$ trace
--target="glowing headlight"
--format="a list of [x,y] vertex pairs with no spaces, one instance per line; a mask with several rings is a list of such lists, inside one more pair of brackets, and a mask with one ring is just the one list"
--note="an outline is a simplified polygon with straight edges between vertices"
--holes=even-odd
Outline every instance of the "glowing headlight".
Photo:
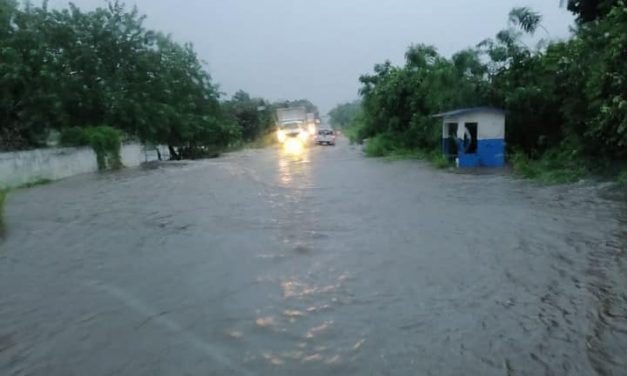
[[304,147],[302,143],[298,139],[294,138],[289,138],[283,145],[284,150],[288,154],[297,156],[302,154],[304,150]]
[[298,136],[302,141],[306,141],[308,139],[309,135],[307,131],[303,130],[301,131],[300,131]]
[[277,133],[277,138],[280,143],[281,143],[285,142],[286,138],[286,136],[284,132],[280,130],[278,130]]

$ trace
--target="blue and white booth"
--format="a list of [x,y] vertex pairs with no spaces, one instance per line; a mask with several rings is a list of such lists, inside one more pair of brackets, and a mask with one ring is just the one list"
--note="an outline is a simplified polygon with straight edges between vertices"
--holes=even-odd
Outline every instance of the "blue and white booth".
[[492,167],[503,167],[505,162],[505,123],[506,111],[499,108],[479,107],[473,108],[460,109],[435,115],[443,119],[442,134],[442,144],[444,154],[457,162],[458,167],[477,167],[481,166]]

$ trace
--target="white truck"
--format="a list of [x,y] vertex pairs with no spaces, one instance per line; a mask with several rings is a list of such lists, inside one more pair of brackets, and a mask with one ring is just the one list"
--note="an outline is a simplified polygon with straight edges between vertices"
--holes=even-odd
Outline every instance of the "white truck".
[[278,122],[277,127],[277,138],[280,143],[284,143],[290,139],[296,138],[297,139],[304,143],[309,139],[310,135],[307,128],[307,112],[305,107],[294,107],[290,108],[281,108],[277,109],[277,118]]
[[307,113],[307,129],[310,135],[312,135],[312,136],[316,134],[317,124],[320,122],[317,118],[315,113]]

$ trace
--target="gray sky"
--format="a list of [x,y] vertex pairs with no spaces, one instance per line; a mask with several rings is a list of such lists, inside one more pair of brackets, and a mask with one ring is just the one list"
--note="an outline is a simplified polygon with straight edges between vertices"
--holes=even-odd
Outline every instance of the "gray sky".
[[[293,0],[125,0],[128,5],[137,5],[141,13],[148,15],[147,27],[171,33],[177,41],[193,43],[201,58],[208,62],[208,70],[224,92],[230,95],[241,88],[254,95],[274,100],[308,98],[320,107],[321,112],[325,113],[337,103],[357,99],[358,75],[371,72],[374,65],[388,59],[397,64],[402,64],[405,51],[411,43],[433,44],[446,56],[493,36],[507,25],[507,13],[514,6],[530,6],[544,15],[543,24],[553,38],[567,38],[573,18],[569,12],[559,7],[559,0]],[[104,4],[104,0],[74,0],[75,4],[86,10]],[[68,0],[51,0],[50,5],[57,7],[66,5]]]

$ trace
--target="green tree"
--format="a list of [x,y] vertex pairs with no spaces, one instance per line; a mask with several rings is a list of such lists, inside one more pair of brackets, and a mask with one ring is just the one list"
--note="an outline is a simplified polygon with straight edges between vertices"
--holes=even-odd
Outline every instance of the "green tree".
[[562,5],[567,1],[567,8],[572,12],[576,14],[579,22],[584,23],[596,20],[596,19],[601,18],[608,14],[614,6],[619,5],[621,0],[560,0]]
[[239,138],[239,129],[229,121],[220,103],[218,90],[191,45],[181,45],[165,35],[146,29],[143,25],[144,19],[135,8],[128,10],[118,1],[109,2],[107,6],[83,13],[75,4],[61,10],[49,10],[45,1],[40,8],[26,3],[21,9],[14,0],[0,0],[0,49],[2,56],[0,63],[0,148],[7,150],[41,146],[45,143],[50,131],[74,127],[87,128],[102,124],[118,129],[128,136],[145,142],[168,144],[175,158],[197,156],[223,147]]
[[361,110],[361,101],[354,101],[338,105],[329,111],[330,122],[332,126],[338,128],[342,128],[346,127],[353,122],[355,118]]
[[245,141],[252,141],[270,131],[274,122],[272,115],[272,107],[266,100],[259,98],[251,98],[249,94],[241,90],[234,94],[231,100],[225,102],[224,105],[227,112],[232,118],[233,122],[237,125],[240,130],[242,137]]

